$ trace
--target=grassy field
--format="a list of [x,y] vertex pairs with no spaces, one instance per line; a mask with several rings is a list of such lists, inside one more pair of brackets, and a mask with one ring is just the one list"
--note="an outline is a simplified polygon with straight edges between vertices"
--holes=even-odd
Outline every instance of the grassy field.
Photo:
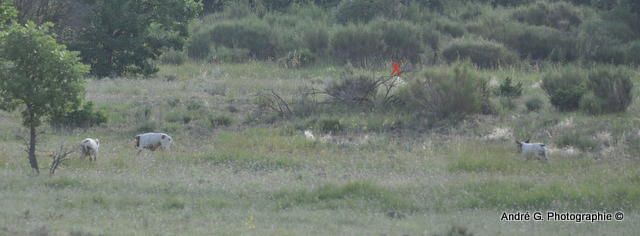
[[[69,146],[87,137],[100,138],[101,146],[97,164],[73,157],[53,176],[32,176],[21,141],[14,137],[23,133],[18,113],[0,113],[0,235],[278,235],[449,235],[458,229],[476,235],[636,235],[640,230],[640,131],[638,87],[634,91],[636,101],[625,114],[591,116],[580,113],[557,113],[547,102],[540,112],[526,112],[520,99],[516,109],[489,116],[472,117],[455,126],[430,130],[404,128],[392,131],[393,124],[406,123],[406,117],[383,112],[334,111],[321,113],[321,118],[338,119],[346,129],[321,141],[306,140],[302,130],[309,129],[321,136],[314,117],[266,120],[256,118],[255,93],[272,89],[287,98],[294,96],[300,87],[319,87],[328,80],[337,78],[342,68],[327,67],[287,70],[268,63],[164,66],[156,78],[89,80],[86,97],[108,113],[109,124],[85,130],[64,131],[45,128],[38,147],[40,152],[53,151],[63,142]],[[549,210],[575,212],[624,211],[624,221],[586,223],[562,222],[500,222],[501,212]],[[174,143],[170,151],[136,155],[131,139],[135,134],[148,129],[167,132],[173,136]],[[504,69],[480,72],[494,81],[509,76],[525,84],[525,96],[545,96],[537,84],[542,72]],[[517,152],[513,139],[527,137],[550,144],[549,163],[523,159]],[[46,168],[50,161],[43,153],[39,158],[41,167]]]

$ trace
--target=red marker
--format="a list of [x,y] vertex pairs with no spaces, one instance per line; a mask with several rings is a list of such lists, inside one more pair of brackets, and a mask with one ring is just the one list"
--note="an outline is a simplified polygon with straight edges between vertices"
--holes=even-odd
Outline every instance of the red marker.
[[395,76],[394,75],[394,74],[399,77],[401,75],[401,71],[400,70],[401,64],[398,62],[392,62],[393,72],[391,73],[391,77]]

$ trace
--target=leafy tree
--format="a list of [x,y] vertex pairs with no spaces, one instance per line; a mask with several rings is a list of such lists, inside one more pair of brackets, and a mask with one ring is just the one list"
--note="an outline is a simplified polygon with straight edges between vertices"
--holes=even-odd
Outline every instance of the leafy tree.
[[80,103],[84,90],[83,77],[88,71],[88,67],[79,61],[78,53],[68,51],[65,46],[57,43],[55,39],[49,32],[50,23],[38,26],[31,22],[24,26],[14,23],[0,39],[0,109],[11,111],[21,109],[24,126],[29,128],[30,135],[28,151],[28,156],[31,167],[39,174],[37,159],[35,155],[37,134],[35,129],[41,125],[43,120],[50,117],[54,114],[63,113],[77,107]]
[[5,1],[0,3],[0,29],[2,29],[6,26],[12,21],[16,19],[17,15],[17,12],[11,1]]
[[181,49],[188,32],[187,27],[188,21],[201,12],[202,8],[200,1],[190,0],[95,0],[93,8],[95,13],[90,17],[88,29],[83,33],[79,43],[75,46],[80,50],[85,61],[92,65],[92,73],[99,76],[131,74],[139,74],[148,75],[156,72],[157,68],[149,61],[157,58],[161,53],[161,48],[168,48]]

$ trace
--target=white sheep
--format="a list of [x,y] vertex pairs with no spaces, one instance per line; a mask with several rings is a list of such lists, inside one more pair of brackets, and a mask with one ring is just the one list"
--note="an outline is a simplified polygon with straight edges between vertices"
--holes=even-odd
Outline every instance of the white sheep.
[[99,149],[100,143],[99,139],[86,138],[80,143],[81,151],[81,157],[84,158],[89,155],[89,160],[91,161],[92,160],[96,162]]
[[168,135],[164,133],[146,133],[140,134],[135,136],[135,147],[139,150],[138,153],[142,152],[144,148],[154,151],[158,148],[165,150],[169,149],[172,142],[172,138]]
[[521,142],[516,140],[516,142],[518,146],[519,152],[520,152],[527,158],[531,157],[532,156],[536,156],[543,159],[543,160],[548,161],[545,144],[541,143],[529,143],[529,140],[528,140]]

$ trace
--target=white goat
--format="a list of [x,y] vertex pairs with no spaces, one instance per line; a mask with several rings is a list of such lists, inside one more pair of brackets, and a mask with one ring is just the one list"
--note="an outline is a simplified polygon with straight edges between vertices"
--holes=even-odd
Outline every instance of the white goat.
[[92,160],[96,162],[100,144],[99,139],[86,138],[80,143],[81,151],[81,157],[83,158],[87,156],[89,156],[89,160],[91,161]]
[[140,134],[135,136],[135,147],[139,150],[138,153],[142,152],[143,149],[148,149],[154,152],[158,148],[165,150],[169,149],[172,142],[172,138],[168,135],[164,133],[146,133]]
[[529,140],[528,140],[521,142],[516,140],[516,144],[518,145],[519,152],[521,152],[527,159],[532,156],[536,156],[546,161],[548,161],[545,144],[541,143],[529,143]]

